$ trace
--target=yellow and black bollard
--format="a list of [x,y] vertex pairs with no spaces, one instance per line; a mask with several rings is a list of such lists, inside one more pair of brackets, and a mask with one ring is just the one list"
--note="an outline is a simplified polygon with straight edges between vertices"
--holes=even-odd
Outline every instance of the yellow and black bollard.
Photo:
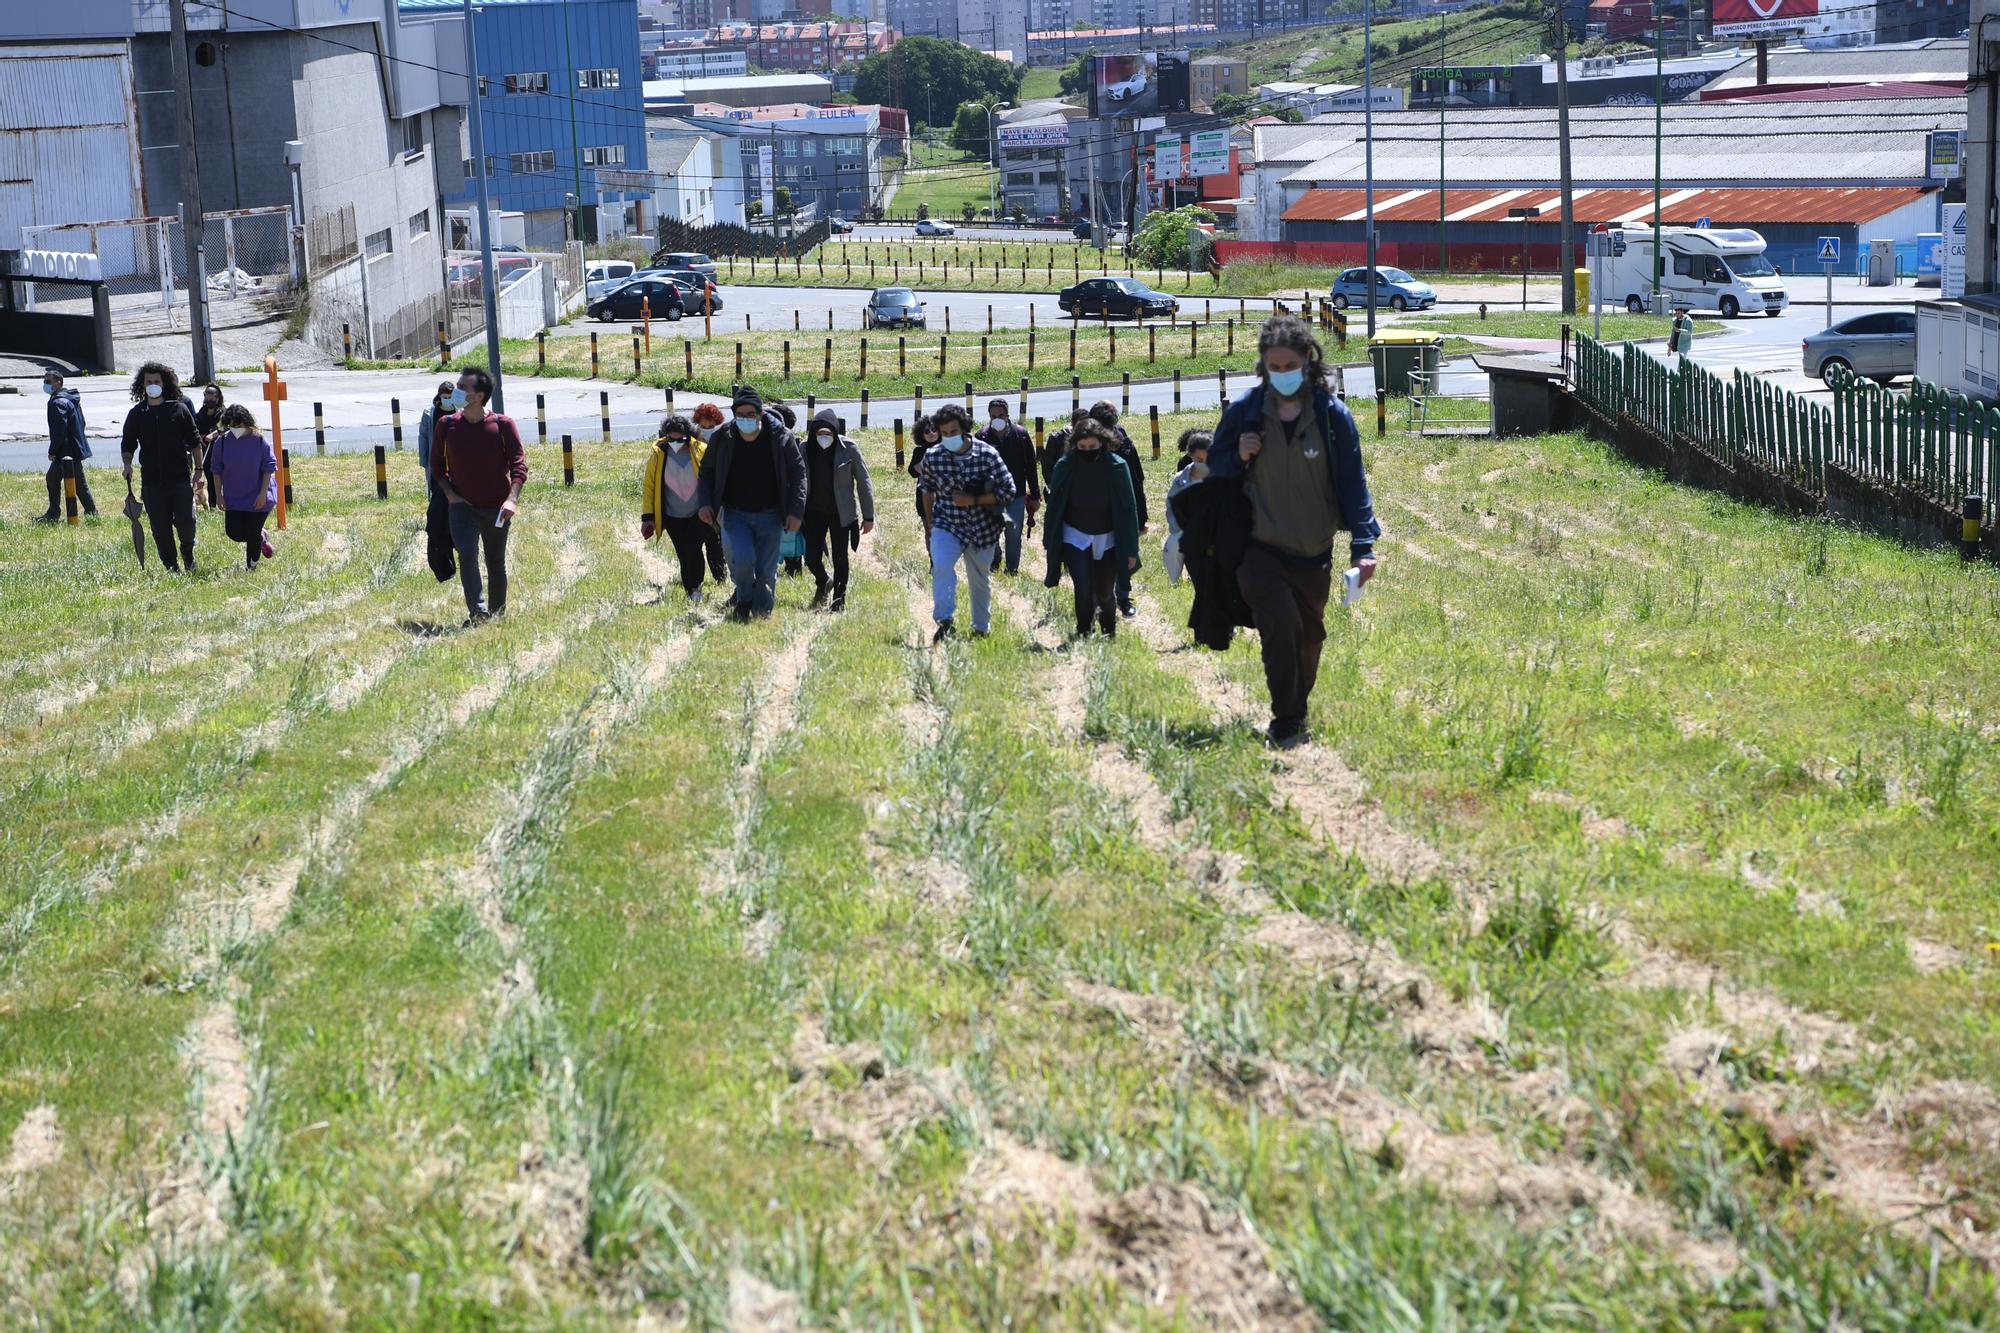
[[548,437],[545,395],[537,392],[536,399],[536,414],[538,438],[538,444],[546,445]]
[[81,460],[65,456],[62,460],[63,489],[65,500],[65,513],[67,526],[77,526],[80,522],[80,513],[77,486],[77,472]]
[[1173,373],[1173,410],[1177,415],[1181,410],[1182,395],[1181,390],[1181,371],[1177,368]]
[[982,335],[980,341],[980,361],[979,370],[981,374],[987,373],[989,366],[989,351],[988,336]]
[[1036,348],[1036,331],[1032,326],[1028,332],[1027,349],[1027,368],[1031,371],[1035,368]]
[[635,382],[639,379],[642,371],[641,334],[635,333],[631,335],[633,369],[632,377]]
[[353,361],[353,343],[351,326],[344,322],[342,326],[343,360],[349,362]]
[[322,403],[315,401],[313,405],[316,453],[323,456],[326,451],[326,445],[323,407]]
[[537,331],[536,337],[537,347],[537,375],[543,374],[546,370],[546,349],[547,329]]
[[1041,416],[1035,416],[1034,421],[1034,441],[1038,453],[1043,449],[1045,442],[1045,419]]
[[922,385],[917,383],[914,387],[913,416],[920,419],[924,413],[924,394]]
[[894,440],[895,464],[899,470],[905,467],[904,425],[904,419],[898,416],[894,421]]
[[692,358],[692,341],[684,338],[684,370],[686,377],[692,380],[694,373]]
[[1217,368],[1218,399],[1219,407],[1224,408],[1228,407],[1227,386],[1227,373],[1225,368]]
[[610,443],[612,438],[611,417],[607,391],[600,391],[600,402],[601,441],[606,444]]
[[1071,374],[1072,402],[1072,417],[1080,408],[1080,379],[1079,375]]
[[1121,373],[1121,415],[1130,411],[1131,405],[1130,399],[1131,377],[1129,370]]
[[1069,332],[1068,353],[1068,369],[1074,371],[1076,367],[1077,355],[1077,330],[1073,325]]
[[1376,404],[1376,423],[1378,438],[1386,433],[1387,405],[1387,388],[1378,385],[1375,390]]
[[1147,330],[1148,348],[1148,360],[1149,364],[1155,363],[1157,358],[1157,327],[1149,326]]
[[388,496],[388,479],[385,447],[379,444],[373,447],[376,481],[376,490],[378,499],[386,500]]
[[791,375],[791,340],[782,340],[782,373],[781,378],[788,381]]
[[664,385],[664,395],[665,411],[670,414],[674,412],[674,390],[672,384]]
[[941,335],[938,352],[938,372],[941,376],[948,373],[948,335]]
[[1161,440],[1158,405],[1149,405],[1149,418],[1151,433],[1151,457],[1156,459],[1160,456],[1161,446]]
[[574,458],[572,437],[567,433],[562,436],[563,479],[565,488],[573,487],[575,481]]
[[864,336],[859,342],[858,378],[865,384],[868,371],[868,339]]
[[436,336],[441,368],[448,367],[450,360],[450,345],[446,330],[446,322],[441,319],[436,321]]
[[392,421],[392,436],[394,448],[397,452],[403,451],[404,447],[403,429],[399,398],[391,398]]
[[1022,377],[1019,383],[1019,392],[1017,418],[1024,419],[1027,417],[1029,382],[1027,377]]
[[898,356],[898,376],[907,375],[907,356],[906,335],[899,335],[897,340]]
[[808,393],[806,400],[805,414],[803,420],[809,424],[816,413],[816,398],[814,394]]
[[296,505],[289,463],[289,450],[280,446],[277,452],[282,486],[281,487],[287,509]]
[[869,391],[864,387],[860,392],[859,422],[858,429],[864,431],[868,428]]
[[733,378],[740,383],[743,378],[743,345],[740,340],[734,343],[734,367]]
[[596,378],[599,373],[599,334],[593,330],[590,334],[590,378]]
[[[1962,500],[1962,525],[1960,547],[1961,558],[1966,561],[1978,560],[1980,552],[1980,531],[1983,514],[1983,497],[1978,494],[1968,494]],[[71,512],[71,521],[74,522],[74,502],[72,499]]]
[[972,413],[974,409],[974,382],[968,380],[965,384],[964,404],[968,413]]

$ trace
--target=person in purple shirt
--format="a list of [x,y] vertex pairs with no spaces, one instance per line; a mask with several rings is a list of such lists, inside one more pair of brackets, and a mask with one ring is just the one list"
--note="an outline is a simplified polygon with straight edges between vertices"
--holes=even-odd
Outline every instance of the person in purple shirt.
[[209,451],[209,467],[218,480],[228,539],[244,545],[246,567],[255,570],[260,557],[274,554],[263,527],[276,501],[276,457],[271,444],[262,437],[248,408],[232,404],[224,409],[220,418],[221,429]]

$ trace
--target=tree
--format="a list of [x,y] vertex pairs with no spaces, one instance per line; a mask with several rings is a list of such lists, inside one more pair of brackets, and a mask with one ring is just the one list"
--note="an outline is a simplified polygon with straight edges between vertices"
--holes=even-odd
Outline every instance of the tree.
[[751,198],[745,202],[745,217],[751,219],[760,218],[763,214],[763,207],[761,198]]
[[1059,79],[1059,90],[1065,96],[1088,96],[1093,78],[1095,52],[1093,48],[1085,51],[1062,70]]
[[1216,215],[1205,209],[1190,205],[1175,210],[1150,212],[1138,234],[1132,239],[1130,250],[1135,260],[1144,265],[1161,269],[1184,267],[1188,262],[1190,233],[1197,231],[1200,224],[1214,224]]
[[1001,100],[990,96],[974,101],[965,103],[958,108],[951,133],[951,143],[965,153],[976,155],[983,159],[990,157],[988,141],[989,108]]
[[1214,98],[1210,108],[1214,115],[1232,120],[1245,119],[1258,114],[1261,104],[1254,94],[1223,93]]
[[793,211],[793,196],[790,187],[783,185],[777,185],[774,191],[774,200],[777,213],[781,215],[788,214]]
[[866,58],[857,71],[853,93],[862,104],[875,103],[902,108],[914,122],[929,126],[936,115],[954,117],[962,104],[989,96],[1002,100],[1018,100],[1022,70],[954,41],[913,35],[897,42],[888,50]]

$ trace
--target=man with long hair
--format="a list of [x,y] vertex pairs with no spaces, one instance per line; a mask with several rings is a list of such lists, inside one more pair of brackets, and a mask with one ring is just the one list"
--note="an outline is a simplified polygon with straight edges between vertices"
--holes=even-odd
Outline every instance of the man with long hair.
[[1287,750],[1311,740],[1306,718],[1325,637],[1325,611],[1332,585],[1332,556],[1336,532],[1346,529],[1357,580],[1364,583],[1376,573],[1373,545],[1379,533],[1366,480],[1357,427],[1346,406],[1331,390],[1318,341],[1300,317],[1283,313],[1267,320],[1259,333],[1259,380],[1223,412],[1207,456],[1211,478],[1239,477],[1250,518],[1249,542],[1236,572],[1238,586],[1254,617],[1273,706],[1268,743]]
[[202,444],[192,411],[183,397],[175,370],[161,363],[149,361],[141,366],[131,385],[132,406],[125,421],[121,437],[122,476],[131,482],[135,456],[140,468],[140,496],[163,567],[170,571],[184,568],[191,574],[195,569],[194,474],[202,455]]

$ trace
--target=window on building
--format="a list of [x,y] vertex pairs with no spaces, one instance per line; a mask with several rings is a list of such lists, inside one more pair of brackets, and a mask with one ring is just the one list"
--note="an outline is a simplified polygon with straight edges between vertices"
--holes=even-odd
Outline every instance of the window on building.
[[552,172],[555,167],[555,155],[553,150],[537,150],[510,154],[508,160],[507,168],[512,174],[521,175]]
[[385,228],[368,235],[365,239],[365,254],[370,261],[393,253],[393,233],[391,228]]
[[619,69],[613,68],[580,69],[576,71],[578,89],[614,89],[620,86]]
[[412,116],[402,119],[402,153],[406,159],[421,156],[425,149],[423,117],[419,116]]
[[547,71],[534,71],[505,75],[505,88],[508,93],[523,93],[546,94],[549,90],[549,79]]
[[479,94],[482,98],[487,96],[490,90],[489,85],[489,78],[483,75],[479,77]]
[[430,212],[427,208],[414,214],[408,219],[407,228],[408,238],[413,241],[429,233],[430,229]]
[[802,163],[797,166],[795,174],[798,179],[813,179],[815,175],[815,166],[810,163]]
[[621,166],[626,162],[625,145],[610,145],[606,146],[587,147],[582,150],[582,165],[596,167]]
[[796,140],[788,138],[782,141],[781,154],[785,157],[796,157],[800,147]]

